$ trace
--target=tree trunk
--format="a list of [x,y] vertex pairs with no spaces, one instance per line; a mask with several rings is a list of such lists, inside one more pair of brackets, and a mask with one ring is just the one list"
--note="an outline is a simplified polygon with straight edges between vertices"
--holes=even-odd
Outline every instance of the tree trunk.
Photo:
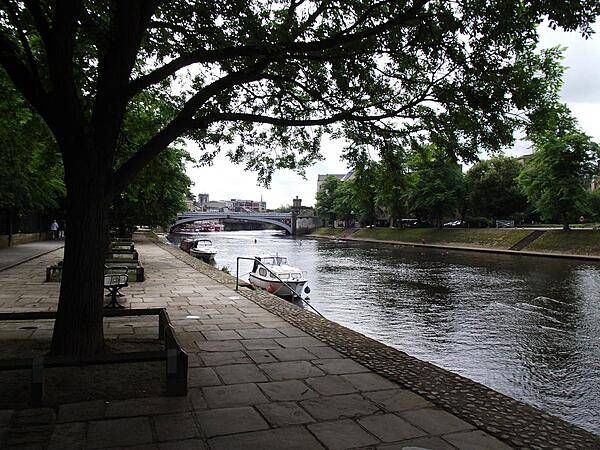
[[566,230],[564,231],[570,230],[570,228],[568,218],[566,214],[562,214],[563,224],[563,230]]
[[81,174],[76,176],[68,186],[69,192],[67,202],[67,221],[70,229],[65,241],[64,260],[60,297],[52,341],[51,351],[52,355],[92,355],[102,352],[104,348],[103,325],[103,281],[106,240],[108,233],[108,209],[104,197],[104,184],[99,170],[89,173],[81,167]]

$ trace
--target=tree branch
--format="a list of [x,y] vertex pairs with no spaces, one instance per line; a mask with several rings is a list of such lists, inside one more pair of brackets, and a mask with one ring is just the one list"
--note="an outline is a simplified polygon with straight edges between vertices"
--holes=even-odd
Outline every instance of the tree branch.
[[[186,131],[190,130],[194,115],[207,101],[215,95],[237,85],[260,80],[266,75],[262,72],[266,67],[267,63],[262,63],[245,71],[231,73],[217,80],[201,89],[187,101],[177,116],[162,130],[145,144],[128,160],[117,169],[113,177],[108,194],[111,198],[123,189],[139,172],[148,163],[157,155],[166,148]],[[207,127],[206,123],[203,128]]]
[[36,108],[48,123],[50,125],[47,107],[47,95],[40,81],[19,56],[19,51],[14,43],[4,32],[0,32],[0,63],[6,71],[14,84],[28,101],[32,105]]
[[[334,37],[316,41],[304,42],[294,42],[283,44],[267,46],[236,46],[213,50],[201,49],[182,55],[148,74],[140,77],[130,83],[127,94],[131,98],[148,87],[161,81],[174,74],[180,69],[195,63],[204,63],[215,62],[238,57],[253,57],[257,58],[269,56],[286,59],[292,59],[306,57],[306,53],[318,53],[340,47],[378,35],[388,30],[401,25],[415,18],[417,13],[431,0],[415,0],[414,4],[402,14],[381,24],[353,34],[344,34],[344,30]],[[329,2],[324,0],[315,13],[324,11]],[[308,21],[315,21],[316,17],[311,16]],[[331,59],[337,56],[332,54]]]
[[[236,121],[251,123],[259,123],[285,127],[287,126],[292,127],[321,126],[328,125],[339,121],[370,122],[395,117],[402,117],[399,110],[391,112],[375,115],[357,115],[350,112],[346,111],[327,117],[312,119],[300,119],[276,117],[247,113],[211,113],[189,122],[188,129],[206,128],[207,124],[225,121],[231,122]],[[413,118],[414,116],[409,115],[404,117],[409,118]]]
[[47,17],[41,7],[39,1],[31,0],[24,0],[24,4],[25,4],[30,14],[33,19],[37,29],[43,42],[47,46],[50,40],[50,36],[51,32]]

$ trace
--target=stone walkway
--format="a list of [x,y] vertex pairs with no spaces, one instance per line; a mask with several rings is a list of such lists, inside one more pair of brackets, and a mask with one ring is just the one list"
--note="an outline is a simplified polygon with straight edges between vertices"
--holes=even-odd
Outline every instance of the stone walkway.
[[[436,406],[425,398],[376,373],[334,349],[332,345],[314,337],[229,287],[199,272],[152,241],[136,244],[148,276],[144,283],[133,283],[125,290],[127,306],[134,308],[166,307],[184,346],[190,355],[189,396],[182,398],[152,397],[108,402],[96,401],[60,405],[57,409],[46,408],[16,411],[0,411],[0,448],[64,448],[222,449],[336,449],[359,448],[395,449],[414,447],[434,449],[503,449],[512,448],[479,428]],[[43,283],[45,266],[61,258],[61,251],[57,251],[0,273],[0,311],[49,310],[56,308],[58,283]],[[136,320],[111,321],[105,328],[107,336],[149,335],[149,324]],[[36,330],[11,329],[7,324],[1,324],[0,338],[25,338],[49,336],[51,323]]]
[[8,248],[0,249],[0,272],[14,266],[29,260],[53,251],[64,246],[64,241],[57,241],[52,240],[48,241],[40,241],[23,244]]

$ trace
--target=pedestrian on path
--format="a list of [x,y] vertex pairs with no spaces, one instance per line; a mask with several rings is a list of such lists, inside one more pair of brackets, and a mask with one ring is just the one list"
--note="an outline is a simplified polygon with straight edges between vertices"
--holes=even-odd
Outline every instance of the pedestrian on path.
[[57,222],[56,219],[54,219],[50,226],[50,228],[52,236],[52,240],[57,240],[58,238],[58,229],[59,227]]

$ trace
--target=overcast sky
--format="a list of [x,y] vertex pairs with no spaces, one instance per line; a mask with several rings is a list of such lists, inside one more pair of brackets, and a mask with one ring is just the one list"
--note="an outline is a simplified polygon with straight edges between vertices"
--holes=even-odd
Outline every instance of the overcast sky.
[[[258,187],[255,175],[230,162],[223,153],[216,158],[212,166],[197,168],[188,166],[188,174],[194,183],[191,189],[194,194],[202,192],[209,193],[211,200],[225,200],[236,198],[257,200],[261,198],[267,202],[267,208],[275,208],[281,205],[291,204],[291,199],[298,195],[303,201],[303,205],[312,206],[315,201],[317,175],[324,173],[344,173],[348,170],[346,164],[340,158],[342,143],[328,140],[322,142],[322,152],[325,159],[307,170],[305,179],[291,171],[279,171],[275,173],[270,188]],[[578,120],[582,129],[600,143],[600,128],[598,124],[600,117],[600,25],[596,25],[596,35],[586,41],[578,33],[566,33],[545,28],[541,32],[541,47],[550,47],[558,45],[566,47],[564,64],[567,68],[562,93],[562,97]],[[526,143],[520,142],[508,153],[518,155],[532,152]],[[188,149],[194,157],[195,146],[191,143]]]

